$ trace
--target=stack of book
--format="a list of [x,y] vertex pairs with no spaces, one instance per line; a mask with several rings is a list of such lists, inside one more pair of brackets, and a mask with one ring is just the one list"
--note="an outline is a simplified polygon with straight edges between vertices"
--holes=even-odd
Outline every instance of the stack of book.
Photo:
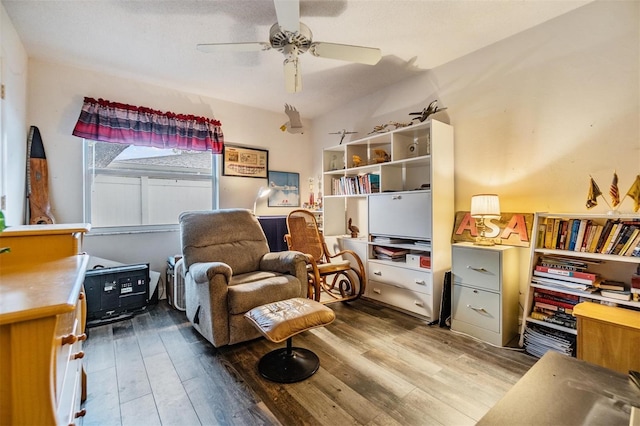
[[406,259],[406,255],[409,253],[409,250],[400,248],[379,246],[375,246],[374,251],[376,258],[380,259],[396,261],[403,261]]
[[533,324],[529,324],[525,329],[524,334],[524,347],[526,352],[537,357],[542,357],[547,351],[552,350],[570,356],[575,356],[576,340],[576,336],[559,330],[550,329]]
[[599,275],[595,273],[588,272],[587,268],[589,263],[600,263],[597,261],[579,259],[550,255],[541,256],[533,272],[532,281],[536,283],[565,288],[587,291],[591,291],[601,281]]
[[573,329],[576,329],[576,319],[572,314],[575,305],[580,302],[580,296],[568,294],[545,289],[537,288],[534,292],[534,304],[531,314],[531,318],[558,325]]
[[602,296],[618,300],[631,300],[631,293],[626,287],[625,283],[617,281],[609,280],[604,280],[596,284],[596,287],[599,289]]

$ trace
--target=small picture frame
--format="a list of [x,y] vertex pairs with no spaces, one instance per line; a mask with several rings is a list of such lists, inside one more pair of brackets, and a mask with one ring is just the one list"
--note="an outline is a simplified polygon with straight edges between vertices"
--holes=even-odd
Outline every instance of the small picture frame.
[[267,178],[269,173],[268,168],[268,151],[260,149],[229,145],[224,144],[223,153],[223,176],[230,176],[260,178]]
[[299,173],[284,172],[276,171],[270,171],[268,174],[268,178],[269,186],[271,189],[268,200],[268,207],[300,207],[300,196]]

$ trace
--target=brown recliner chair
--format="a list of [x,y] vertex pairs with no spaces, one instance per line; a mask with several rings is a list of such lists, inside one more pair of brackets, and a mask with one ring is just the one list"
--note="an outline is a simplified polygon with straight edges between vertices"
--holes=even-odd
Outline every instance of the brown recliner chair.
[[264,233],[256,217],[251,211],[243,209],[226,209],[213,211],[194,211],[184,212],[179,216],[181,242],[185,271],[185,295],[186,315],[197,331],[216,347],[238,343],[260,337],[260,332],[243,317],[246,312],[258,306],[295,297],[307,297],[307,285],[306,257],[301,252],[289,251],[271,253]]

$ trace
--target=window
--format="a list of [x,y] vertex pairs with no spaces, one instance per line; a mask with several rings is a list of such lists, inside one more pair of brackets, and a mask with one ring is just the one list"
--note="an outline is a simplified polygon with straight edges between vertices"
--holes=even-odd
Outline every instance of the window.
[[218,183],[219,155],[212,155],[211,151],[187,151],[90,141],[85,139],[84,144],[85,155],[84,168],[85,178],[84,203],[85,209],[84,220],[99,228],[141,227],[143,229],[175,229],[180,212],[188,210],[207,210],[217,207],[216,196]]

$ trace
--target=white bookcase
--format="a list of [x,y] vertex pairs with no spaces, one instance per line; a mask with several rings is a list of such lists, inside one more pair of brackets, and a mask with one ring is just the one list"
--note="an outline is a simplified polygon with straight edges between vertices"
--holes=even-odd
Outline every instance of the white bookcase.
[[535,302],[535,294],[538,289],[560,292],[574,298],[578,297],[580,301],[594,301],[598,303],[612,304],[621,307],[640,309],[640,303],[632,300],[619,300],[603,296],[598,292],[590,293],[577,289],[546,283],[535,282],[534,270],[541,256],[549,255],[562,256],[584,261],[588,264],[588,272],[593,273],[604,279],[622,282],[629,288],[632,275],[636,272],[640,261],[640,257],[634,257],[629,255],[607,254],[588,248],[584,251],[575,249],[557,248],[557,242],[553,244],[554,225],[556,221],[588,221],[592,224],[605,226],[607,221],[640,221],[640,215],[628,214],[608,215],[569,213],[536,213],[534,219],[534,233],[531,247],[528,289],[525,295],[525,301],[520,340],[520,345],[527,348],[525,334],[528,327],[534,326],[547,330],[557,331],[570,336],[576,336],[578,329],[533,318],[532,313]]
[[[347,226],[349,218],[359,229],[367,244],[366,258],[368,281],[364,297],[434,320],[439,314],[444,275],[451,267],[451,235],[454,218],[454,198],[453,127],[433,119],[422,123],[380,134],[372,134],[365,138],[325,149],[323,153],[323,185],[326,194],[323,199],[324,233],[326,237],[342,237],[349,233]],[[414,257],[400,261],[377,259],[374,254],[374,246],[408,249]],[[421,256],[430,258],[430,268],[421,267],[416,259]],[[401,239],[402,243],[380,242],[380,238]]]

